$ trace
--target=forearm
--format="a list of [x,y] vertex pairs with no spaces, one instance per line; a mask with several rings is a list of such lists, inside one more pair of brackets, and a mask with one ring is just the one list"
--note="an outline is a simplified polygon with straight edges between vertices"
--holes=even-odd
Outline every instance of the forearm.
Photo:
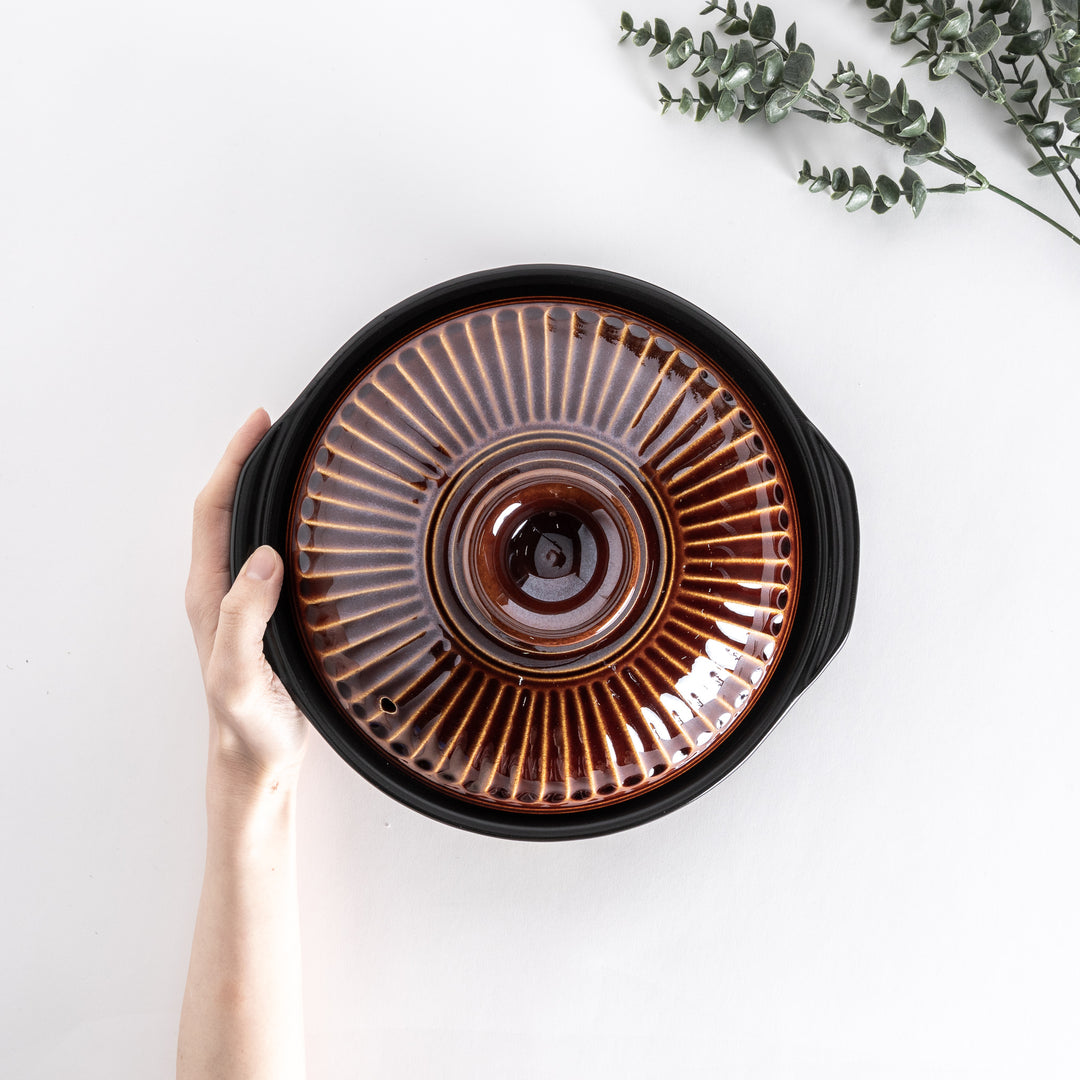
[[295,776],[242,780],[228,774],[228,769],[211,761],[207,792],[208,838],[204,879],[180,1024],[177,1080],[300,1080],[305,1076],[300,953],[295,857]]

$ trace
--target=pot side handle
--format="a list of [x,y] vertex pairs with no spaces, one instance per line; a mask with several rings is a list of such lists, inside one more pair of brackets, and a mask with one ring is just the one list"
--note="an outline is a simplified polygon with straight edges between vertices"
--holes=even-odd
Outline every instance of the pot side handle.
[[843,645],[853,622],[857,592],[860,540],[857,503],[854,482],[849,468],[837,452],[813,425],[807,421],[805,427],[808,436],[818,450],[826,502],[823,535],[825,577],[823,581],[818,640],[802,681],[800,693],[813,683]]

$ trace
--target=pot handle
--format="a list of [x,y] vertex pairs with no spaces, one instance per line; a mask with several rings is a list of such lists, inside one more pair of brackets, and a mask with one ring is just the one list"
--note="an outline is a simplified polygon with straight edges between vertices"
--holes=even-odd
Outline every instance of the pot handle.
[[[268,503],[268,481],[271,470],[266,466],[272,451],[278,441],[284,416],[269,428],[243,465],[238,481],[234,499],[230,540],[230,577],[234,580],[249,555],[261,542],[258,538],[263,527],[262,516]],[[254,475],[254,484],[247,479],[249,473]]]
[[818,624],[816,646],[807,664],[800,691],[804,691],[817,678],[843,645],[852,626],[857,591],[860,541],[857,504],[854,482],[847,465],[831,445],[809,421],[805,421],[806,433],[817,451],[824,499],[821,536],[823,576],[820,584],[821,594],[817,614]]

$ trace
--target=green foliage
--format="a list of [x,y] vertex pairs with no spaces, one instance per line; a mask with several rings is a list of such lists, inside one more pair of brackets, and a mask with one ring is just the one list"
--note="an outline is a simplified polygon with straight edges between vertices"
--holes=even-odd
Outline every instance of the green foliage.
[[[892,22],[891,39],[896,44],[916,43],[919,47],[906,63],[927,63],[931,81],[958,75],[977,93],[997,101],[1006,112],[1006,121],[1019,129],[1039,159],[1028,170],[1037,175],[1053,175],[1064,170],[1072,173],[1073,186],[1080,192],[1080,175],[1069,164],[1079,155],[1080,138],[1061,145],[1065,125],[1064,116],[1050,117],[1052,104],[1067,112],[1080,82],[1080,29],[1077,0],[1040,0],[1037,26],[1030,0],[983,0],[976,15],[972,8],[946,7],[942,0],[864,0],[867,8],[877,13],[874,20]],[[1080,213],[1080,206],[1059,177],[1056,181],[1075,212]],[[1038,101],[1038,105],[1028,113],[1015,108]]]
[[869,205],[875,213],[885,214],[903,199],[910,206],[915,217],[922,211],[928,189],[918,174],[908,167],[899,181],[883,174],[873,181],[864,166],[855,166],[850,173],[844,168],[829,169],[826,165],[820,173],[814,174],[809,161],[804,161],[798,176],[799,184],[809,184],[810,193],[829,191],[831,199],[837,200],[846,198],[846,209],[852,213]]
[[699,122],[712,115],[724,122],[734,117],[743,124],[761,112],[772,125],[786,118],[805,94],[814,74],[814,54],[808,45],[798,43],[795,24],[787,29],[784,46],[775,41],[776,21],[770,7],[745,5],[741,13],[733,3],[708,5],[705,12],[722,11],[718,26],[728,38],[740,39],[721,46],[711,31],[704,31],[696,38],[686,26],[672,32],[665,20],[655,19],[638,26],[630,15],[624,12],[620,22],[624,40],[630,38],[637,47],[649,46],[651,56],[664,55],[669,69],[679,68],[693,60],[691,77],[697,84],[682,91],[677,100],[662,84],[660,100],[662,112],[677,103],[679,112],[690,115]]
[[[795,113],[820,122],[851,125],[899,150],[906,167],[898,180],[884,173],[873,180],[863,165],[814,173],[807,162],[797,178],[814,192],[827,191],[853,212],[868,206],[880,215],[904,201],[918,218],[929,195],[989,190],[1043,219],[1080,245],[1080,238],[1042,212],[987,180],[971,161],[957,154],[948,140],[944,115],[912,98],[903,78],[894,83],[879,73],[860,74],[852,62],[840,63],[824,87],[815,77],[815,51],[800,39],[794,21],[777,41],[777,19],[769,6],[734,0],[708,0],[701,14],[715,16],[714,28],[696,34],[684,25],[673,31],[661,17],[638,25],[626,11],[620,18],[621,39],[664,59],[669,70],[687,68],[691,82],[674,93],[659,83],[661,112],[673,106],[699,123],[711,118],[744,123],[763,113],[766,123],[776,126]],[[890,42],[913,49],[904,66],[925,64],[931,83],[955,76],[1005,109],[1006,121],[1016,127],[1038,158],[1027,170],[1036,176],[1050,176],[1079,216],[1080,206],[1061,177],[1066,174],[1080,193],[1080,26],[1077,0],[1039,0],[1041,11],[1033,13],[1031,0],[981,0],[977,12],[973,4],[951,5],[945,0],[863,0],[877,22],[889,24]],[[955,176],[952,182],[929,188],[913,167],[930,164]]]

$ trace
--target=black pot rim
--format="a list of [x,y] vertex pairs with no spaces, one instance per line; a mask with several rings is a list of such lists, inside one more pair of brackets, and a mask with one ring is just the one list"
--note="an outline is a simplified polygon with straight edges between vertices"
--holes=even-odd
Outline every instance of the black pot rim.
[[444,794],[412,777],[347,723],[310,669],[288,604],[280,603],[267,628],[264,647],[269,662],[304,713],[336,752],[371,783],[403,804],[447,824],[496,837],[537,840],[572,839],[599,836],[648,822],[692,801],[730,773],[746,759],[840,648],[852,624],[857,585],[859,537],[854,484],[846,465],[760,359],[722,323],[675,294],[635,278],[596,268],[536,263],[480,271],[433,286],[392,307],[362,328],[331,358],[264,437],[243,467],[235,495],[230,550],[233,578],[252,550],[264,543],[286,552],[291,491],[312,435],[360,372],[404,338],[424,326],[466,307],[538,297],[592,302],[648,319],[690,343],[725,370],[754,405],[778,447],[794,487],[802,534],[802,584],[788,640],[761,695],[722,744],[680,778],[612,806],[531,814],[491,809]]

